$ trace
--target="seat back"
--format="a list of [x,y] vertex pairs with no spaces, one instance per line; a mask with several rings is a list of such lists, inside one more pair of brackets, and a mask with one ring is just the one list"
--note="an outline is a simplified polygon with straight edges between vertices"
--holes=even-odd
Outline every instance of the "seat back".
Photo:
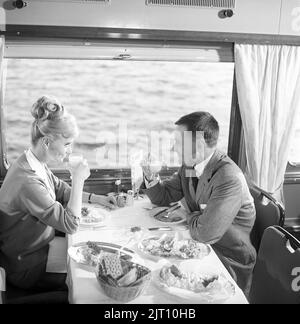
[[0,269],[0,304],[3,304],[4,302],[4,295],[5,297],[4,293],[6,290],[6,280],[5,271],[1,266]]
[[278,304],[289,303],[300,304],[300,241],[299,241],[281,227],[277,226],[271,226],[266,229],[263,235],[256,264],[254,270],[252,284],[249,297],[250,303],[263,304]]
[[5,269],[0,267],[0,304],[49,304],[68,304],[68,291],[51,291],[39,293],[35,293],[31,292],[18,288],[11,287],[6,281]]
[[265,229],[270,226],[275,225],[283,226],[284,222],[285,214],[283,206],[272,196],[270,194],[259,188],[254,186],[250,186],[250,192],[253,197],[256,210],[256,219],[250,236],[252,243],[258,252],[263,233]]

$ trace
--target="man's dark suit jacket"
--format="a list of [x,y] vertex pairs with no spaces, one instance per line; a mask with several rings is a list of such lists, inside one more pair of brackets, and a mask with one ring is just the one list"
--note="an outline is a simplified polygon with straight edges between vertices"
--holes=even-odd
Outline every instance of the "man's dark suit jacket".
[[[190,212],[194,212],[192,217],[188,220],[191,237],[195,240],[206,243],[211,244],[217,254],[234,279],[247,296],[250,288],[253,268],[256,260],[256,252],[250,241],[250,233],[255,221],[255,206],[246,181],[242,172],[236,164],[226,155],[216,150],[204,170],[198,181],[197,190],[195,193],[192,181],[191,174],[191,170],[183,166],[169,179],[159,183],[147,189],[143,183],[141,188],[148,196],[153,203],[162,206],[167,205],[172,202],[181,200],[183,197]],[[207,206],[204,210],[199,207],[204,204]]]

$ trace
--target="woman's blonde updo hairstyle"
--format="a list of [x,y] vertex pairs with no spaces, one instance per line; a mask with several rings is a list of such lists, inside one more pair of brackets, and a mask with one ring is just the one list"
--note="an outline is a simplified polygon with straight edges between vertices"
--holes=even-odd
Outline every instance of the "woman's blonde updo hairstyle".
[[56,98],[47,96],[42,96],[33,104],[32,108],[31,113],[35,120],[32,124],[31,140],[33,145],[36,145],[39,139],[46,136],[53,140],[57,139],[57,137],[61,136],[65,138],[74,138],[78,136],[78,129],[75,117],[67,112],[63,106],[59,102]]

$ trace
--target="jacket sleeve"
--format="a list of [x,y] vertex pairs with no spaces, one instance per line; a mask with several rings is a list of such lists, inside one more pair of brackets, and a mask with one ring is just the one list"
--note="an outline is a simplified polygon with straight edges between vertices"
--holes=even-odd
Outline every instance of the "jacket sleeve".
[[181,167],[179,171],[174,174],[170,179],[162,181],[151,187],[147,189],[143,183],[141,188],[147,195],[153,204],[155,204],[159,206],[163,206],[168,205],[172,202],[178,201],[182,199],[184,195],[181,182]]
[[71,192],[71,187],[65,182],[57,177],[50,171],[49,170],[55,189],[56,200],[62,204],[62,205],[66,206],[69,201]]
[[77,229],[79,224],[79,218],[73,215],[71,211],[67,208],[64,208],[60,202],[53,200],[48,190],[42,182],[38,181],[33,181],[24,183],[20,191],[19,200],[19,208],[27,214],[37,218],[43,223],[52,227],[60,231],[65,233],[70,234],[74,233]]
[[242,185],[238,177],[232,176],[231,177],[227,176],[222,178],[214,188],[210,198],[207,203],[207,205],[202,214],[193,214],[188,220],[190,231],[192,238],[198,241],[210,244],[213,244],[220,240],[234,220],[242,204]]

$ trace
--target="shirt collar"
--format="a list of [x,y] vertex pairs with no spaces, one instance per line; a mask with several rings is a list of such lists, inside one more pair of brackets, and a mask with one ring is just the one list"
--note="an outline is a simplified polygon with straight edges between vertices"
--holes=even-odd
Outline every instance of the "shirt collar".
[[42,162],[41,163],[29,148],[25,153],[27,160],[31,168],[44,182],[50,193],[51,197],[55,200],[55,194],[49,182],[45,166]]
[[202,174],[206,166],[210,160],[214,153],[214,151],[210,156],[203,161],[195,165],[194,168],[196,172],[196,176],[199,178]]
[[29,148],[26,152],[25,150],[26,157],[29,164],[32,170],[36,172],[36,173],[44,178],[45,168],[45,167],[37,158]]

